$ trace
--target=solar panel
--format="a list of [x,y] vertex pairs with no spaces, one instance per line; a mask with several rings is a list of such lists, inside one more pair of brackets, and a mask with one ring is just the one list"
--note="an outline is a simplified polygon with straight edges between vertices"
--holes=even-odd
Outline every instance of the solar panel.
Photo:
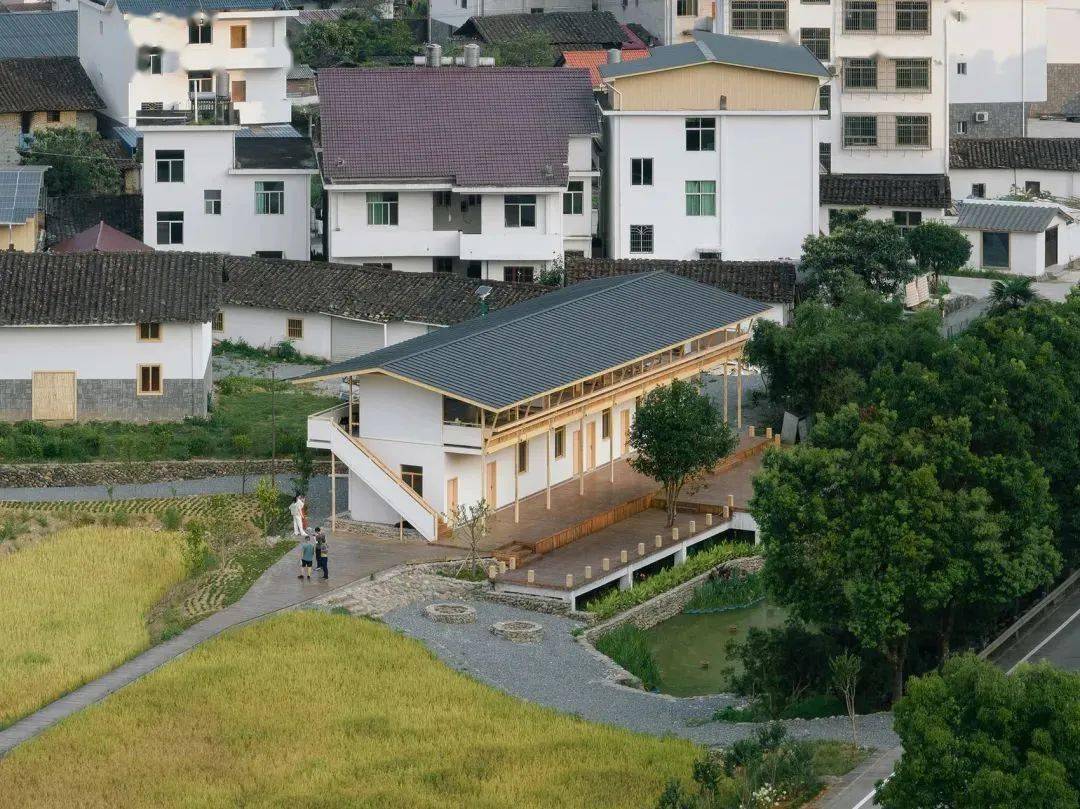
[[42,166],[27,166],[0,169],[0,224],[21,224],[38,212],[41,206],[43,176],[48,167]]

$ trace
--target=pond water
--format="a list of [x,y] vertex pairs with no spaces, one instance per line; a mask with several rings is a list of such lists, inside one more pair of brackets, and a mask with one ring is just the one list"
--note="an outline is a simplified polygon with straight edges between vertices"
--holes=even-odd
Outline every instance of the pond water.
[[730,639],[743,640],[750,627],[766,628],[782,625],[787,617],[786,611],[763,600],[751,606],[716,613],[696,614],[679,614],[646,631],[647,642],[659,666],[661,677],[660,691],[677,696],[690,696],[730,691],[723,669],[727,668],[741,669],[737,662],[729,660],[726,647]]

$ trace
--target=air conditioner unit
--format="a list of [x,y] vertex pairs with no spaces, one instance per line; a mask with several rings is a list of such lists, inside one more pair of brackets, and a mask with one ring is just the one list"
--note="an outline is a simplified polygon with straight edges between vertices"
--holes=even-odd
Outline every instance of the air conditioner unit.
[[974,115],[974,121],[977,123],[985,123],[989,121],[989,111],[977,111]]

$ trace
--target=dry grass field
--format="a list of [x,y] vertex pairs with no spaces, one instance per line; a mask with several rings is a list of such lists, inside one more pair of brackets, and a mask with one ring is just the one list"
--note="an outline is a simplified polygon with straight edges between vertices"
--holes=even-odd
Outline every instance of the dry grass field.
[[345,616],[295,611],[217,637],[0,759],[4,807],[231,807],[235,806],[376,807],[380,809],[609,808],[652,807],[670,776],[688,779],[698,749],[686,741],[648,737],[586,722],[509,697],[444,666],[418,642],[399,636],[379,623]]

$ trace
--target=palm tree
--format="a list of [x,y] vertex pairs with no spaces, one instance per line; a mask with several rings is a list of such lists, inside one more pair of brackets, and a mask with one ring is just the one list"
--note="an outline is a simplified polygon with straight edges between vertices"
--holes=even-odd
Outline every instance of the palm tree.
[[1039,297],[1037,291],[1032,287],[1033,279],[1026,277],[1017,277],[1004,280],[998,280],[993,282],[990,292],[991,310],[995,312],[1002,312],[1022,307],[1033,301]]

